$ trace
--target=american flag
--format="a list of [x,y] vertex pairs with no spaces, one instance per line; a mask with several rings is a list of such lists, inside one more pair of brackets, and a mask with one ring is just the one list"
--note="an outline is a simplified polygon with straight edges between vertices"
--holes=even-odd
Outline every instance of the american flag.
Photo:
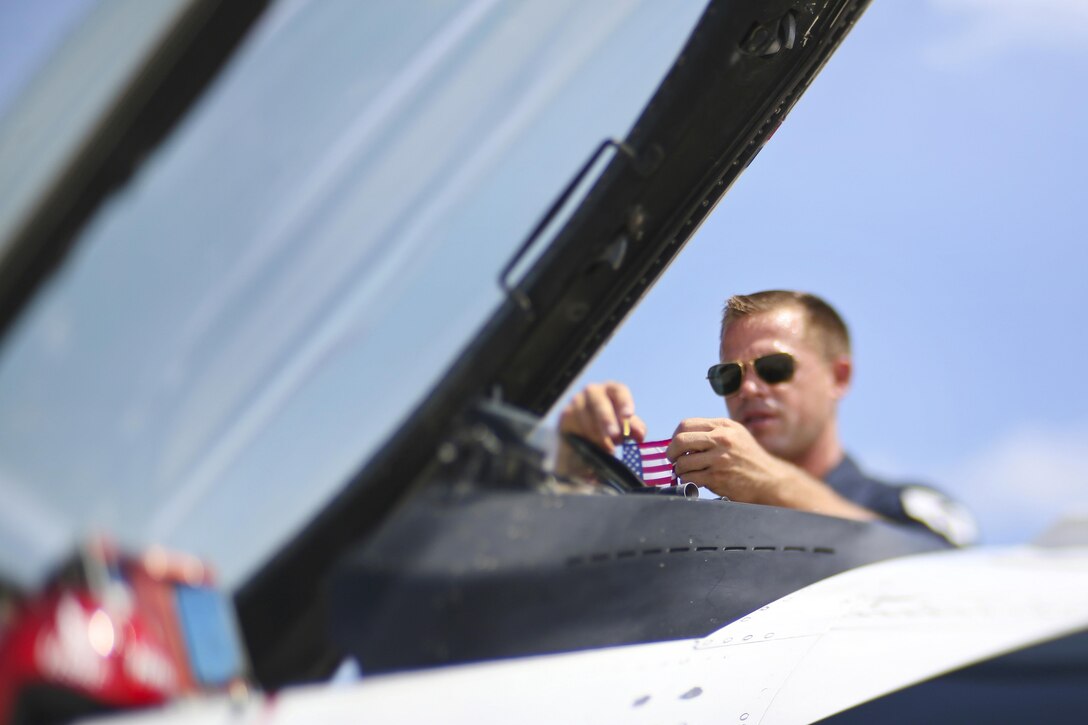
[[620,454],[621,461],[649,486],[663,485],[675,485],[677,481],[673,473],[672,463],[665,457],[665,452],[671,440],[646,441],[639,443],[632,438],[628,437],[622,443]]

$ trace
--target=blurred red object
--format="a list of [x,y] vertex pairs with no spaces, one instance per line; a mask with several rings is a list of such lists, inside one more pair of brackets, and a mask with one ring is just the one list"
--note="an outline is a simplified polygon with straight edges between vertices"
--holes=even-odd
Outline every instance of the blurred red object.
[[123,555],[108,539],[98,537],[79,550],[36,594],[5,590],[3,618],[0,622],[0,723],[55,722],[97,712],[159,704],[186,694],[232,688],[244,684],[244,661],[229,601],[214,588],[213,572],[198,559],[156,548],[139,557]]

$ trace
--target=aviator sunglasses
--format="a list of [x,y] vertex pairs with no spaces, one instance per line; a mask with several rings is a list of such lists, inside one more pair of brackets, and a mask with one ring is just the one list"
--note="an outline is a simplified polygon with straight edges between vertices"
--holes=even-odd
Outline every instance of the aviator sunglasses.
[[748,362],[736,361],[714,365],[709,368],[707,377],[715,393],[722,396],[731,396],[739,390],[743,380],[745,366],[750,364],[761,379],[771,385],[787,382],[793,377],[796,365],[794,357],[785,351],[766,355]]

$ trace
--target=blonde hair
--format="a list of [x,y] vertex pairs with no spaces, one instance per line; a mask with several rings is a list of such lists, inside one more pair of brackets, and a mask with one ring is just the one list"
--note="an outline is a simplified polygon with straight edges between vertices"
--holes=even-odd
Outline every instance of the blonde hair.
[[784,290],[769,290],[746,295],[736,295],[729,298],[724,305],[721,326],[721,335],[723,339],[729,325],[743,318],[792,306],[802,310],[806,313],[808,324],[805,332],[811,343],[820,348],[828,360],[850,355],[851,349],[849,333],[846,324],[836,310],[824,300],[810,293]]

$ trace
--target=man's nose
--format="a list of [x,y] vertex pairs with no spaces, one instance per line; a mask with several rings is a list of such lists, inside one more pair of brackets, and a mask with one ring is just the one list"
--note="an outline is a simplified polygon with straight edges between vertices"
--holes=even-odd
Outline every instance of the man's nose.
[[750,366],[744,372],[740,386],[736,394],[740,398],[744,398],[761,397],[767,394],[768,386]]

